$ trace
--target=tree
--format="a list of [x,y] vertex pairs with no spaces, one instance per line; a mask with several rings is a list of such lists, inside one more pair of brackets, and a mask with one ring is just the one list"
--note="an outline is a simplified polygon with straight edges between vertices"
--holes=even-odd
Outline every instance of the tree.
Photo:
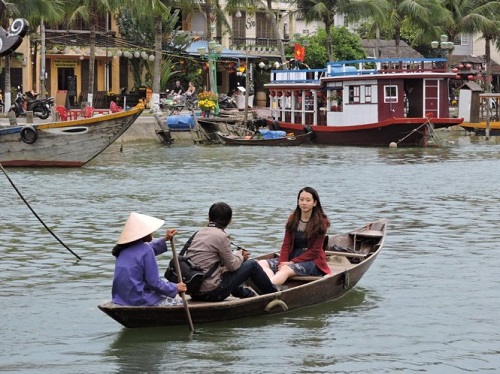
[[[451,16],[448,22],[443,25],[443,30],[450,38],[453,42],[461,33],[467,32],[472,33],[477,32],[481,33],[485,43],[486,84],[486,92],[491,92],[490,76],[491,60],[491,42],[498,42],[500,39],[500,1],[470,0],[444,0],[443,5],[449,12]],[[450,60],[452,51],[448,51]]]
[[94,89],[95,69],[96,32],[97,32],[96,26],[98,23],[99,16],[104,16],[115,11],[123,4],[123,0],[65,0],[66,13],[69,25],[73,24],[80,19],[86,21],[89,27],[89,42],[90,46],[89,63],[89,70],[88,93],[87,100],[92,107]]
[[386,0],[360,0],[356,1],[352,0],[295,0],[298,10],[299,15],[303,16],[307,22],[321,21],[324,24],[326,33],[326,44],[328,59],[332,62],[335,57],[333,51],[334,40],[332,34],[332,26],[335,26],[334,22],[336,14],[344,14],[348,19],[353,21],[369,17],[376,21],[375,24],[379,28],[380,23],[384,21],[387,13],[388,5]]
[[[36,29],[44,20],[55,20],[59,19],[61,13],[60,0],[17,0],[16,3],[5,3],[6,7],[6,11],[3,16],[2,23],[3,24],[7,23],[9,18],[13,18],[20,17],[26,19],[30,24],[30,30]],[[7,55],[5,58],[5,83],[4,81],[5,90],[4,97],[5,101],[4,110],[9,110],[11,103],[11,75],[10,68],[11,56]],[[44,95],[46,91],[42,91],[42,95]]]
[[[137,87],[141,85],[143,67],[147,70],[149,75],[153,77],[152,86],[153,93],[152,102],[152,110],[158,109],[159,104],[160,92],[162,88],[162,78],[165,72],[171,72],[171,59],[163,60],[163,51],[177,51],[184,50],[191,41],[189,34],[177,30],[176,25],[179,19],[179,10],[173,10],[162,1],[154,0],[150,0],[145,2],[133,2],[127,7],[122,8],[116,18],[120,33],[122,37],[133,44],[142,46],[154,44],[155,60],[151,69],[151,61],[141,60],[131,60],[135,83]],[[154,22],[150,21],[153,14]]]
[[[329,60],[326,46],[327,44],[327,34],[325,29],[319,29],[315,36],[306,38],[309,44],[306,48],[305,58],[304,63],[311,68],[325,68],[325,61],[351,60],[362,59],[366,57],[365,51],[361,46],[359,37],[351,32],[345,27],[332,27],[330,35],[332,42],[331,54],[333,54],[333,58]],[[298,42],[304,44],[301,40]],[[291,47],[289,52],[292,52]]]
[[439,35],[439,25],[450,21],[450,17],[449,13],[442,5],[441,0],[389,0],[389,15],[384,26],[394,38],[396,48],[396,52],[399,57],[399,47],[401,38],[402,30],[405,26],[417,31],[415,38],[415,42],[429,42]]

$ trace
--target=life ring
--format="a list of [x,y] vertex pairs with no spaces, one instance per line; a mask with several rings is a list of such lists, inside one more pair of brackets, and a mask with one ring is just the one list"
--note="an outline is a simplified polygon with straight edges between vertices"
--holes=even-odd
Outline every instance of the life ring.
[[28,144],[32,144],[36,142],[38,135],[36,129],[32,126],[26,126],[22,128],[20,132],[20,136],[22,141]]
[[275,299],[271,301],[266,305],[265,310],[266,312],[270,312],[276,307],[278,307],[282,309],[282,311],[286,311],[289,309],[287,305],[284,301],[277,299]]

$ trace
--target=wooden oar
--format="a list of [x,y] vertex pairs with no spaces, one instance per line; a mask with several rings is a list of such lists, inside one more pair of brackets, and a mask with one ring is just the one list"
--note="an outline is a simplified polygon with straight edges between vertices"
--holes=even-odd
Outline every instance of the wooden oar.
[[[175,248],[173,237],[170,241],[173,255],[175,269],[176,269],[178,279],[178,283],[182,283],[182,276],[180,267],[179,262]],[[184,308],[186,313],[186,317],[187,317],[190,330],[193,334],[194,330],[194,327],[190,313],[185,293],[181,292],[179,293],[183,301]]]

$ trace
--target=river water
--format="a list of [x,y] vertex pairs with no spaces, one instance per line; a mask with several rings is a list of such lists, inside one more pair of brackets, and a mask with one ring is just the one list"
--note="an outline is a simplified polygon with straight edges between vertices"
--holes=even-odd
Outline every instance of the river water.
[[[47,231],[20,198],[5,176],[0,176],[1,201],[0,296],[0,371],[15,373],[163,373],[167,372],[272,373],[410,373],[414,372],[443,373],[496,372],[500,366],[500,330],[498,320],[500,305],[500,245],[499,225],[500,144],[471,138],[454,133],[443,148],[413,149],[361,148],[307,146],[284,148],[261,147],[235,148],[221,146],[140,144],[115,145],[82,169],[7,169],[8,175],[39,217],[65,245],[83,258],[80,262]],[[225,201],[233,207],[234,219],[228,230],[235,241],[256,255],[280,248],[286,217],[295,206],[297,190],[307,185],[315,187],[332,222],[331,233],[348,231],[380,217],[389,219],[387,243],[371,268],[349,294],[337,301],[285,314],[196,326],[197,334],[191,335],[187,326],[150,329],[126,329],[97,309],[97,304],[109,298],[114,262],[110,252],[130,211],[136,211],[166,219],[166,226],[179,228],[178,247],[198,228],[206,224],[208,208],[215,201]],[[158,257],[163,271],[171,253]]]

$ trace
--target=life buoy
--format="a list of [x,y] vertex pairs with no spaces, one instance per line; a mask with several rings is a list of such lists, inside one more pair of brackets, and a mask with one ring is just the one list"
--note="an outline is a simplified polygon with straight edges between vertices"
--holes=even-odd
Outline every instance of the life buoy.
[[26,126],[22,128],[20,132],[20,136],[22,141],[28,144],[32,144],[36,142],[38,136],[37,132],[35,128],[31,126]]

